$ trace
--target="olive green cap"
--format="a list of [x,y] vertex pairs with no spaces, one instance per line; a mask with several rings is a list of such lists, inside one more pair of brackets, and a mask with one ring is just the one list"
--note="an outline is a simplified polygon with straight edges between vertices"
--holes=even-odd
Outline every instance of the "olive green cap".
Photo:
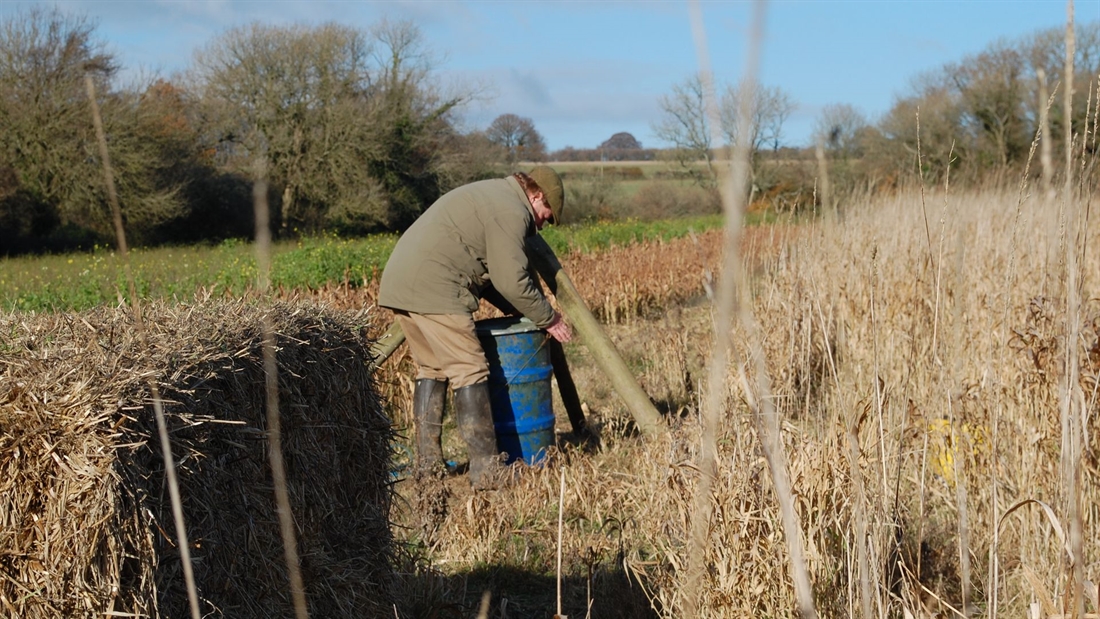
[[561,178],[556,171],[548,166],[536,166],[527,175],[538,184],[543,193],[552,212],[553,218],[549,223],[556,225],[561,222],[564,206],[564,190]]

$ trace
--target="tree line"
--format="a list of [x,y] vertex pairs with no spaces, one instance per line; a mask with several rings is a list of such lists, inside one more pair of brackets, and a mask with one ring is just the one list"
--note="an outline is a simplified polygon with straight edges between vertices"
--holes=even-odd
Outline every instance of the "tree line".
[[289,235],[328,231],[347,234],[404,229],[443,191],[467,181],[501,174],[501,168],[525,155],[488,132],[460,132],[455,121],[461,108],[479,94],[475,89],[444,88],[418,29],[413,23],[382,21],[364,30],[337,24],[276,26],[257,23],[226,31],[197,51],[190,66],[173,79],[136,79],[120,85],[121,68],[85,17],[37,9],[6,17],[0,25],[0,237],[0,254],[68,249],[109,242],[112,235],[102,164],[97,151],[85,76],[91,76],[97,92],[127,231],[137,245],[249,236],[253,232],[251,186],[261,174],[268,179],[279,233]]
[[1095,120],[1100,101],[1093,89],[1100,66],[1100,24],[1077,25],[1072,119],[1065,112],[1060,93],[1065,44],[1061,28],[995,43],[978,53],[915,78],[886,114],[873,121],[848,103],[824,106],[817,118],[812,146],[796,150],[784,145],[784,126],[798,104],[778,86],[714,85],[719,127],[711,128],[703,82],[694,75],[675,85],[659,100],[660,116],[651,127],[665,148],[645,148],[629,133],[617,133],[594,149],[565,148],[551,153],[529,117],[501,114],[485,130],[461,131],[459,119],[466,105],[482,94],[472,87],[444,85],[418,28],[410,22],[381,21],[363,30],[339,24],[273,26],[257,23],[225,31],[198,50],[188,68],[171,78],[136,78],[121,84],[121,68],[86,18],[34,8],[4,17],[0,30],[0,255],[77,248],[110,241],[112,229],[84,79],[94,80],[128,232],[136,245],[247,237],[253,232],[251,186],[261,174],[269,180],[278,234],[286,236],[328,231],[344,235],[405,229],[440,194],[465,182],[500,175],[527,161],[610,161],[664,159],[713,187],[715,153],[737,140],[737,113],[745,97],[751,97],[749,131],[754,193],[796,206],[812,203],[817,174],[813,165],[775,165],[779,160],[811,160],[818,145],[831,161],[834,187],[887,188],[919,176],[930,182],[950,173],[953,182],[1019,174],[1029,161],[1033,140],[1045,119],[1047,141],[1060,150],[1066,123],[1071,123],[1083,154],[1095,151]]
[[889,163],[915,159],[919,120],[922,160],[926,172],[938,178],[946,174],[950,163],[953,178],[957,171],[969,176],[1020,170],[1027,161],[1044,115],[1049,123],[1044,135],[1056,153],[1063,149],[1067,122],[1086,154],[1095,150],[1094,116],[1097,110],[1096,78],[1100,69],[1100,21],[1076,25],[1075,32],[1072,110],[1068,115],[1064,103],[1065,29],[1054,27],[1018,39],[998,41],[979,52],[913,79],[909,93],[899,98],[877,125],[878,135],[869,135],[855,141],[865,151],[881,151],[875,140],[897,143]]
[[[831,163],[834,185],[851,190],[890,188],[919,179],[936,183],[949,175],[954,182],[1020,179],[1025,170],[1038,175],[1038,160],[1031,147],[1040,132],[1053,152],[1063,152],[1066,124],[1070,122],[1077,152],[1090,156],[1096,152],[1096,130],[1100,98],[1096,85],[1100,66],[1100,22],[1076,24],[1071,114],[1066,112],[1062,94],[1065,57],[1065,29],[1051,28],[1012,40],[999,40],[980,52],[914,77],[906,93],[898,95],[890,109],[877,120],[869,119],[860,109],[843,102],[824,106],[816,117],[811,145],[799,149],[783,148],[783,127],[798,104],[781,88],[764,84],[751,89],[742,84],[713,86],[717,115],[707,114],[704,83],[697,75],[684,80],[659,100],[661,117],[653,126],[654,134],[672,146],[664,155],[695,173],[701,183],[714,183],[713,161],[721,150],[737,141],[737,113],[744,98],[751,97],[748,143],[754,191],[777,198],[785,193],[795,206],[810,204],[817,179],[815,165],[776,165],[777,161],[803,160],[813,163],[819,145]],[[719,127],[711,128],[712,117],[717,117]],[[1053,168],[1065,162],[1055,157]]]

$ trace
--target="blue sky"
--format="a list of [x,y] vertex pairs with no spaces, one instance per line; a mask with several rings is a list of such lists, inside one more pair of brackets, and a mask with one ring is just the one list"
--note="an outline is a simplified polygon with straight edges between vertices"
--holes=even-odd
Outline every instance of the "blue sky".
[[[531,118],[551,149],[594,147],[617,131],[629,131],[646,146],[661,146],[650,128],[659,118],[658,98],[700,67],[686,1],[478,1],[430,0],[398,2],[355,0],[0,0],[0,15],[7,16],[30,5],[56,5],[64,11],[85,14],[98,22],[97,32],[131,73],[155,71],[167,76],[188,66],[194,50],[229,28],[255,21],[280,23],[333,21],[366,28],[383,18],[411,20],[418,25],[428,45],[438,58],[437,75],[450,84],[483,84],[487,97],[465,110],[465,128],[483,128],[500,113],[512,113]],[[798,106],[784,130],[787,145],[808,144],[814,119],[822,106],[840,102],[855,105],[872,119],[885,112],[916,75],[977,52],[1000,38],[1012,39],[1045,28],[1065,26],[1067,3],[1063,0],[777,0],[767,4],[759,80],[787,91]],[[745,1],[700,1],[713,70],[719,83],[734,83],[743,72],[752,3]],[[1100,0],[1075,2],[1077,22],[1100,20]]]

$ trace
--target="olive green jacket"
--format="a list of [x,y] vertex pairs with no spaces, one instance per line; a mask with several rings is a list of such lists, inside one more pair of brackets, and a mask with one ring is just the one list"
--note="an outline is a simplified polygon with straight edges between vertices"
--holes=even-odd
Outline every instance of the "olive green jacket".
[[482,291],[490,284],[521,313],[540,327],[549,326],[555,313],[531,273],[525,251],[525,239],[537,233],[533,212],[525,193],[513,177],[475,182],[450,191],[431,205],[401,237],[391,255],[381,277],[379,303],[382,307],[422,314],[453,314],[472,313],[477,309]]

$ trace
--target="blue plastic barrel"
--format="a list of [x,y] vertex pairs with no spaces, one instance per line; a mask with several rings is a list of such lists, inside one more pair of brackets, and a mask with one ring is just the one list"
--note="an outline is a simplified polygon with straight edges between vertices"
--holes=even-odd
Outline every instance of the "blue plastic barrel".
[[490,401],[497,439],[498,449],[508,454],[508,463],[521,459],[530,464],[540,463],[544,458],[548,447],[554,444],[554,418],[551,395],[551,382],[552,368],[547,340],[548,334],[526,318],[509,317],[476,321],[476,333],[488,359]]

